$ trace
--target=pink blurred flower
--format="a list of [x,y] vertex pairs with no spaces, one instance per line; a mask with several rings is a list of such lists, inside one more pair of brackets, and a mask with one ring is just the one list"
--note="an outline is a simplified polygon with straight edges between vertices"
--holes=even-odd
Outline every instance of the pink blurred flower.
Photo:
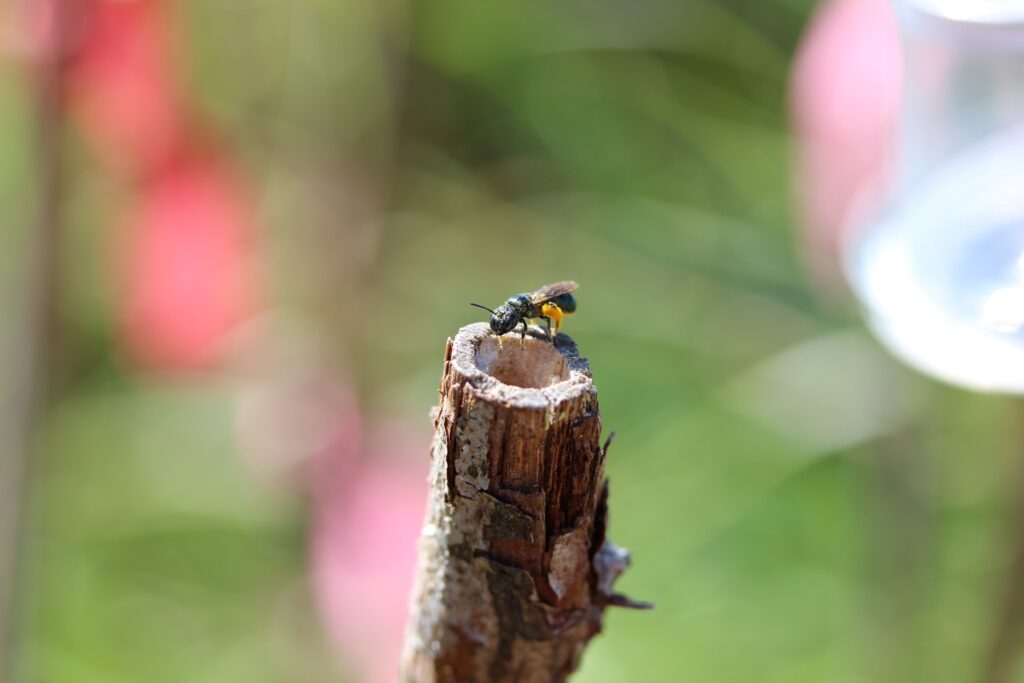
[[365,683],[391,683],[395,678],[415,567],[417,541],[424,514],[427,486],[429,428],[427,419],[417,427],[401,421],[367,423],[352,387],[328,368],[318,337],[308,337],[302,329],[283,321],[282,333],[250,348],[259,352],[246,367],[251,371],[238,405],[236,432],[244,460],[256,472],[278,483],[298,489],[309,498],[308,544],[310,581],[323,625],[342,662]]
[[812,271],[826,281],[836,279],[838,250],[847,213],[867,197],[880,193],[885,182],[890,160],[890,143],[899,112],[901,81],[901,55],[896,21],[889,0],[827,0],[814,16],[794,64],[791,87],[792,118],[797,136],[795,184],[804,231],[804,244]]
[[214,135],[201,129],[179,81],[178,60],[173,52],[173,3],[163,0],[23,0],[15,11],[21,37],[13,42],[32,66],[57,53],[61,58],[61,78],[70,117],[103,161],[121,171],[130,191],[127,225],[115,244],[117,290],[114,296],[121,342],[133,359],[148,367],[166,370],[197,369],[219,361],[228,335],[260,306],[259,247],[252,199]]
[[322,479],[314,484],[310,552],[314,588],[329,635],[364,683],[391,683],[395,680],[416,562],[416,544],[422,522],[427,490],[425,482],[429,461],[426,446],[430,435],[409,428],[390,424],[373,428],[359,465],[346,480]]
[[180,87],[170,44],[171,20],[167,5],[163,0],[92,0],[78,3],[86,9],[76,23],[80,26],[66,76],[69,102],[76,119],[102,154],[112,160],[129,166],[135,173],[144,175],[178,152],[189,137],[185,99]]
[[120,279],[117,301],[123,343],[136,360],[152,368],[181,369],[209,366],[224,352],[226,336],[252,314],[257,304],[257,245],[250,200],[226,165],[210,153],[194,151],[163,168],[139,186],[137,204],[125,230],[119,236]]

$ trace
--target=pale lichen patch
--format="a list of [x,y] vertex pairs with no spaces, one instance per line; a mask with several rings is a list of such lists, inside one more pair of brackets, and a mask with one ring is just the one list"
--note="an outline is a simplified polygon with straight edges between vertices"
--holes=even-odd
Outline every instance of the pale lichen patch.
[[581,588],[586,588],[589,560],[589,529],[581,527],[560,536],[555,540],[552,550],[548,581],[561,603],[567,598],[580,598],[577,594]]

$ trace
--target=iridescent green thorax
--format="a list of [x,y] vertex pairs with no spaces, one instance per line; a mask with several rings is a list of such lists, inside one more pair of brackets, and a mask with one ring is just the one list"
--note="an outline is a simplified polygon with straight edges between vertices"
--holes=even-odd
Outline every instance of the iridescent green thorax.
[[521,317],[535,317],[534,313],[538,310],[532,303],[530,294],[522,293],[509,298],[504,305],[509,307],[516,311]]

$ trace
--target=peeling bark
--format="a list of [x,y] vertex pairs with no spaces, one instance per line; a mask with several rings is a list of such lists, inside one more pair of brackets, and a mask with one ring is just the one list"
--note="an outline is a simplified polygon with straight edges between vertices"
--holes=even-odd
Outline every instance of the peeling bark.
[[601,630],[603,609],[610,604],[632,607],[648,607],[611,592],[614,579],[628,566],[629,554],[605,539],[607,493],[604,466],[608,443],[600,445],[601,419],[589,366],[569,337],[559,334],[555,344],[529,337],[522,344],[515,333],[498,340],[483,323],[465,326],[446,348],[432,450],[431,489],[420,547],[420,564],[401,665],[403,683],[497,682],[547,683],[562,681],[576,668],[586,642]]

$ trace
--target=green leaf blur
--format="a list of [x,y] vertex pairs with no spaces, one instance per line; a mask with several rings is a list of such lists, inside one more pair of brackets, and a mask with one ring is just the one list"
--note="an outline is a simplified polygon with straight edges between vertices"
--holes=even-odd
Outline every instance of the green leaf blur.
[[[199,109],[224,138],[256,188],[276,323],[297,337],[312,334],[328,364],[353,384],[367,414],[415,425],[425,454],[445,338],[480,316],[469,300],[494,306],[512,294],[568,277],[579,281],[579,311],[564,325],[593,365],[606,430],[618,433],[609,458],[612,539],[633,551],[633,566],[618,586],[626,594],[658,604],[654,612],[610,611],[574,682],[685,681],[692,683],[937,683],[975,680],[997,619],[1019,457],[1019,406],[930,383],[893,362],[862,330],[851,310],[818,297],[799,260],[790,202],[786,86],[794,50],[814,4],[807,0],[645,2],[238,2],[188,0],[180,8],[186,81]],[[76,141],[72,144],[57,400],[45,419],[36,459],[21,636],[25,683],[246,682],[351,680],[320,629],[307,579],[304,501],[257,477],[237,454],[234,403],[253,370],[170,379],[137,372],[113,345],[112,291],[101,261],[122,190]],[[7,210],[0,278],[12,282],[22,271],[16,255],[32,210],[27,189],[30,90],[9,77],[0,86],[0,196]]]

